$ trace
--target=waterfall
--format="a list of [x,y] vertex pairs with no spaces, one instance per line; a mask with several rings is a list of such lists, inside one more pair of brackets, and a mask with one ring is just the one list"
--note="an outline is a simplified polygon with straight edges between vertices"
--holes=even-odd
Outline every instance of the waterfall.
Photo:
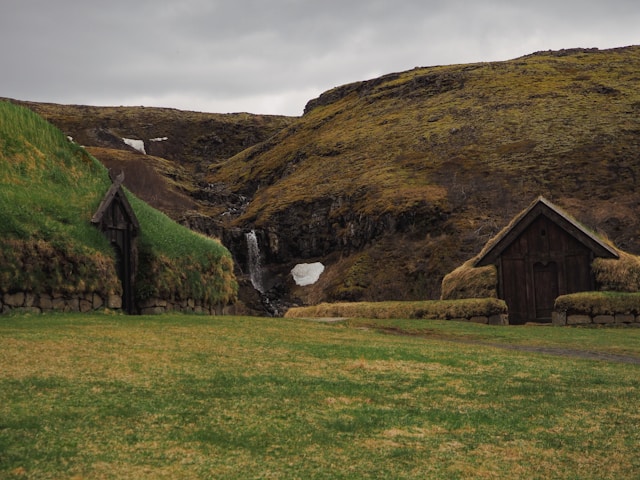
[[262,294],[265,294],[263,282],[261,262],[259,245],[255,231],[251,230],[245,234],[248,251],[248,258],[247,258],[249,273],[251,282],[254,288]]

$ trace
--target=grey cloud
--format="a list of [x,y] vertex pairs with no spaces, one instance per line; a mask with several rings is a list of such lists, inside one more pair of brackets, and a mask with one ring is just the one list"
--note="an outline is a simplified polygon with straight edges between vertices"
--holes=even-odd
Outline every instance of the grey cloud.
[[179,99],[178,109],[207,104],[207,108],[230,108],[236,98],[242,109],[251,103],[277,105],[284,114],[300,113],[305,104],[299,97],[307,92],[320,92],[334,86],[416,66],[507,59],[544,49],[586,46],[605,48],[640,43],[636,25],[640,22],[640,9],[634,2],[623,0],[606,2],[541,0],[537,2],[498,0],[465,1],[461,0],[327,0],[320,2],[313,0],[154,0],[98,2],[94,0],[4,0],[0,17],[0,60],[3,66],[0,95],[32,100],[83,103],[99,103],[116,100],[155,103]]

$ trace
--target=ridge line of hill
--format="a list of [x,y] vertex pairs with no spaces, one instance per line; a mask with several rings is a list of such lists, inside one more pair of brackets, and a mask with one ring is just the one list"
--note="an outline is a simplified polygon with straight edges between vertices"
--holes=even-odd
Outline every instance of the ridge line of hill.
[[[244,232],[255,230],[261,248],[265,280],[273,298],[283,298],[288,305],[337,300],[389,300],[439,298],[441,277],[472,256],[521,209],[542,194],[628,252],[640,253],[637,219],[640,209],[637,181],[640,174],[640,46],[630,46],[608,50],[580,49],[540,52],[506,61],[416,68],[334,88],[309,101],[303,116],[288,119],[249,115],[238,124],[199,123],[176,112],[150,125],[149,109],[129,108],[90,117],[64,106],[44,113],[65,127],[61,129],[95,150],[102,163],[126,166],[148,178],[148,196],[173,218],[203,233],[219,236],[234,256],[243,300],[259,309],[263,307],[247,279],[249,265]],[[302,287],[293,284],[288,272],[301,262],[321,262],[327,267],[316,284]],[[143,139],[168,136],[184,141],[157,142],[143,155],[122,145],[121,137],[134,134]]]

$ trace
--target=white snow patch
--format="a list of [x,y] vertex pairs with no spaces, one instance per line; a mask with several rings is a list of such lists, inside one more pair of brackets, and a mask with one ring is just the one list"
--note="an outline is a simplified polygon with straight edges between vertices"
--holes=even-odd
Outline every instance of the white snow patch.
[[164,136],[166,137],[159,137],[153,138],[148,141],[152,142],[159,142],[168,140],[168,137]]
[[144,154],[146,154],[144,143],[144,141],[135,139],[122,138],[125,144],[126,144],[139,151]]
[[295,282],[298,286],[302,286],[311,285],[317,282],[325,268],[323,264],[319,262],[309,263],[297,264],[291,271],[291,273]]

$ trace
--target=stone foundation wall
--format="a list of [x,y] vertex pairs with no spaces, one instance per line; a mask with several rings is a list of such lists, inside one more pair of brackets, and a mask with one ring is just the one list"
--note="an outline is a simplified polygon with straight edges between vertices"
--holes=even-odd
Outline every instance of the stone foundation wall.
[[469,317],[451,318],[447,318],[447,320],[466,322],[470,322],[483,324],[496,325],[508,325],[508,314],[495,314],[490,316],[478,315]]
[[181,301],[177,300],[169,300],[157,298],[151,298],[142,302],[138,305],[141,315],[150,315],[167,313],[172,312],[191,313],[200,314],[215,315],[220,313],[220,307],[208,305],[203,305],[202,301],[190,299]]
[[562,312],[554,311],[552,314],[552,321],[553,325],[563,326],[566,325],[612,325],[635,324],[640,326],[640,315],[636,315],[628,313],[620,313],[605,315],[594,315],[582,312]]
[[[106,298],[94,292],[73,295],[53,294],[36,294],[28,292],[17,292],[0,294],[0,314],[7,314],[13,312],[32,313],[36,314],[51,312],[76,312],[85,313],[93,311],[102,311],[106,309],[118,312],[122,311],[122,298],[118,295],[110,295]],[[147,315],[160,314],[171,312],[177,312],[216,315],[222,313],[221,306],[203,305],[201,301],[196,301],[192,299],[181,301],[173,301],[155,298],[144,301],[138,306],[141,314]]]
[[122,309],[122,298],[118,295],[110,295],[106,298],[96,293],[91,292],[82,294],[67,295],[59,294],[36,294],[29,292],[17,292],[11,293],[0,294],[0,313],[4,314],[14,312],[36,313],[55,312],[87,312],[107,309],[118,311]]

